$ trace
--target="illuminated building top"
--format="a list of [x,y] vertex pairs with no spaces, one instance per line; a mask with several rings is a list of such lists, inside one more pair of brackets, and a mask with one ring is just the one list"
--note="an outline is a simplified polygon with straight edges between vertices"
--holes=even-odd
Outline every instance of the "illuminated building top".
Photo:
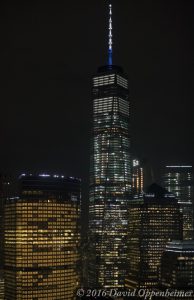
[[34,177],[39,178],[49,178],[54,180],[55,178],[57,179],[72,180],[81,181],[81,179],[76,177],[68,177],[64,175],[56,174],[49,174],[45,173],[35,174],[36,175],[32,174],[26,174],[24,173],[20,175],[19,178],[20,179],[25,177],[29,177],[34,178]]
[[93,116],[90,164],[89,212],[89,251],[88,276],[88,285],[91,288],[101,287],[106,288],[123,288],[126,275],[126,267],[127,247],[126,240],[128,229],[128,204],[131,200],[132,187],[131,172],[130,137],[129,131],[130,115],[130,107],[128,83],[127,77],[120,66],[113,65],[112,58],[112,5],[109,3],[108,59],[107,64],[98,68],[97,72],[92,79]]
[[67,300],[74,299],[74,291],[80,284],[80,272],[77,266],[80,264],[80,253],[79,255],[80,241],[80,181],[69,177],[64,177],[49,176],[49,174],[41,174],[36,176],[32,175],[20,175],[18,188],[19,198],[15,199],[10,198],[6,200],[4,211],[5,223],[4,221],[5,239],[4,273],[5,283],[5,299],[9,300],[20,299],[24,300],[41,299],[60,299]]
[[112,25],[112,4],[109,4],[109,29],[108,44],[108,65],[112,65],[112,47],[113,43],[112,38],[112,28],[113,30]]
[[186,165],[174,165],[170,166],[166,166],[166,168],[192,168],[192,166]]

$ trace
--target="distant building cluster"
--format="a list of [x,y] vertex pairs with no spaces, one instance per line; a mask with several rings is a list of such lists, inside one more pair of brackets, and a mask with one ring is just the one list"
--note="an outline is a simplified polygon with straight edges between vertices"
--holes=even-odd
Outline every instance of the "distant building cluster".
[[179,205],[181,210],[183,214],[183,238],[186,239],[192,239],[193,237],[193,215],[194,217],[193,202],[194,189],[193,180],[193,171],[192,166],[186,166],[182,165],[176,166],[170,165],[172,166],[166,166],[165,169],[163,176],[163,185],[167,190],[175,195],[178,200]]
[[[193,168],[189,165],[172,165],[164,166],[160,185],[153,183],[146,187],[145,169],[140,159],[132,155],[131,150],[130,114],[131,110],[127,77],[122,68],[112,64],[112,6],[109,4],[109,38],[108,65],[99,68],[97,74],[93,76],[92,87],[93,113],[90,159],[89,194],[89,211],[88,234],[81,238],[82,206],[81,188],[81,180],[77,178],[46,174],[22,174],[14,185],[13,177],[0,175],[0,300],[64,300],[87,299],[112,299],[107,293],[111,289],[120,296],[113,299],[132,299],[125,297],[125,291],[131,291],[131,297],[137,298],[145,292],[155,297],[148,291],[161,292],[166,296],[161,299],[182,299],[181,293],[190,292],[184,299],[194,299],[194,187]],[[86,291],[91,291],[87,297]]]

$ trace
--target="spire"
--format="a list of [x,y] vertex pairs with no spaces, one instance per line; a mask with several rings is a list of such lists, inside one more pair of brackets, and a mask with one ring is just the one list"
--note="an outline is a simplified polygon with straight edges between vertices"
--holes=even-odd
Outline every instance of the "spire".
[[109,4],[109,28],[108,43],[108,65],[112,65],[112,51],[113,53],[112,48],[113,43],[112,38],[112,4]]

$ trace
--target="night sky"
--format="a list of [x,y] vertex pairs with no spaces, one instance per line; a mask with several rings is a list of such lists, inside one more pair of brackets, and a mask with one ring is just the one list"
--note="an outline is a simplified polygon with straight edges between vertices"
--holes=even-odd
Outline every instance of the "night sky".
[[[40,172],[44,171],[82,177],[85,183],[88,176],[92,102],[91,97],[91,78],[99,66],[107,63],[107,24],[108,2],[104,0],[92,1],[40,1],[27,1],[19,2],[1,1],[0,14],[1,23],[0,28],[1,43],[0,52],[0,85],[1,107],[0,130],[1,141],[0,154],[0,172],[17,174],[23,172]],[[132,153],[152,165],[156,173],[164,163],[184,163],[194,164],[194,122],[193,57],[194,9],[193,0],[143,1],[113,0],[113,23],[114,47],[113,62],[122,66],[129,77],[132,130]]]

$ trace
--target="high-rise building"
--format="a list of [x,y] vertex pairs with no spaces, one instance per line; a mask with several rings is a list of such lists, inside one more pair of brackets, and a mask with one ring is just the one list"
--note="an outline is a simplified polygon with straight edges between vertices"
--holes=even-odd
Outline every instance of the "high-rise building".
[[20,188],[19,198],[7,200],[5,206],[5,263],[4,267],[5,275],[5,300],[20,300],[51,299],[71,300],[75,299],[75,290],[80,283],[79,269],[80,257],[79,251],[80,239],[80,180],[72,178],[64,178],[64,176],[51,176],[44,174],[37,176],[28,176],[22,175],[19,180]]
[[135,159],[133,159],[132,164],[132,190],[134,195],[139,196],[143,195],[144,184],[144,180],[143,167],[141,165],[139,160]]
[[13,196],[14,194],[14,181],[12,177],[8,175],[2,174],[0,174],[0,300],[3,300],[4,298],[4,270],[3,272],[4,266],[4,207],[6,199],[7,199]]
[[193,175],[192,166],[188,166],[181,165],[177,166],[166,166],[165,169],[163,176],[163,186],[170,192],[174,194],[177,198],[180,205],[180,208],[183,214],[183,237],[185,240],[192,239],[194,238],[193,231],[193,219],[194,213],[193,211],[194,207],[193,202],[194,204],[194,180]]
[[188,241],[173,240],[167,244],[166,248],[162,256],[161,261],[161,265],[159,275],[160,273],[160,283],[161,287],[166,288],[188,290],[194,288],[194,241]]
[[4,277],[3,270],[0,270],[0,300],[4,300],[5,299],[4,296]]
[[112,64],[112,6],[109,4],[109,54],[108,65],[99,68],[97,73],[93,78],[92,90],[93,98],[93,122],[91,151],[90,174],[89,213],[89,238],[90,244],[89,281],[89,287],[95,287],[100,286],[105,288],[112,287],[123,287],[126,270],[126,244],[128,217],[127,214],[127,204],[129,201],[131,189],[131,168],[130,151],[129,128],[129,96],[127,76],[120,67]]
[[126,280],[126,287],[130,289],[141,288],[152,288],[158,286],[158,269],[160,265],[160,260],[167,243],[173,239],[182,239],[182,217],[178,202],[173,194],[168,193],[166,190],[156,184],[152,184],[144,195],[142,200],[132,202],[129,209],[129,216],[130,220],[129,224],[128,247],[128,262],[129,268]]

